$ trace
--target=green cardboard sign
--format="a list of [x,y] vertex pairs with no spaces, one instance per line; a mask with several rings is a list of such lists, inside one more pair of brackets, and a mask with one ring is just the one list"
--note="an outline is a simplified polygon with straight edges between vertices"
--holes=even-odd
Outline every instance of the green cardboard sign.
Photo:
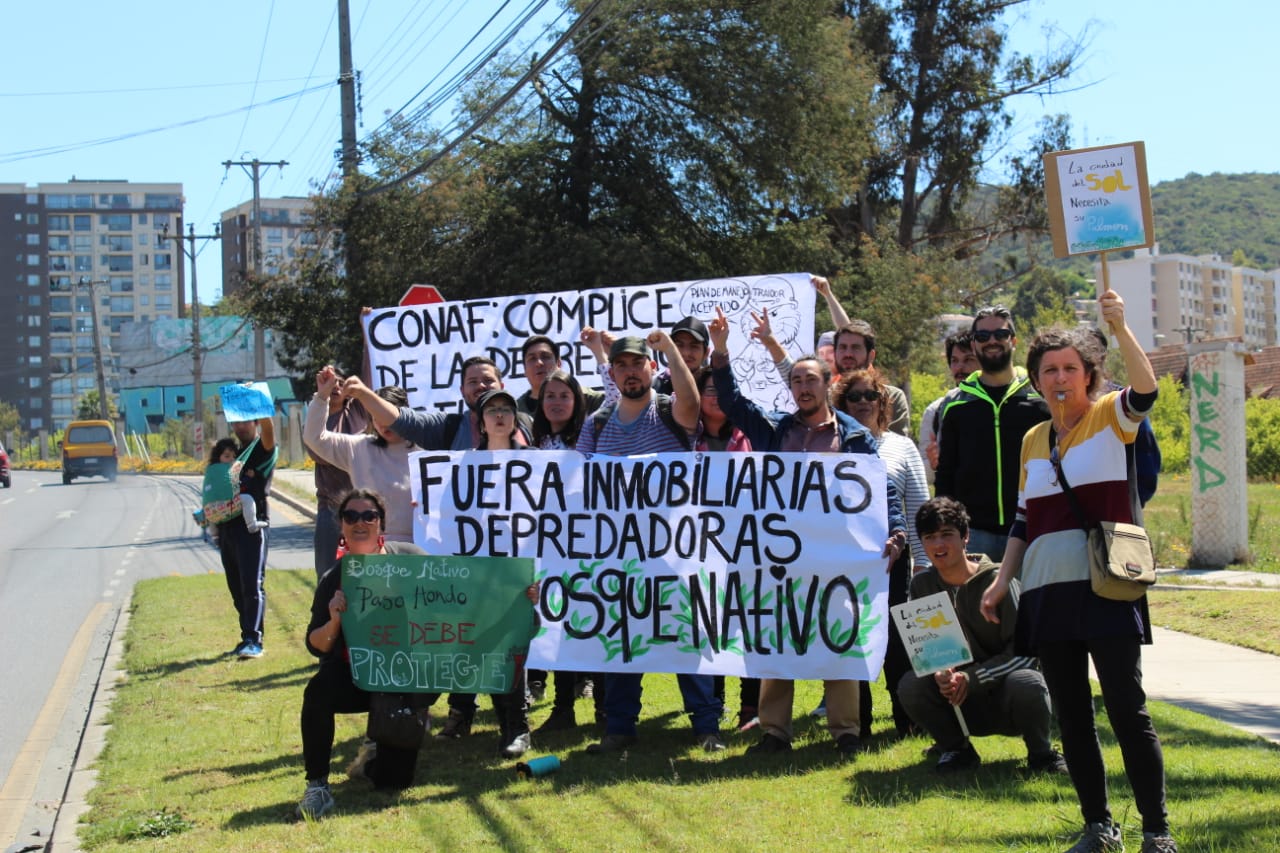
[[534,559],[385,554],[381,555],[347,555],[341,560],[342,587],[348,601],[341,625],[349,649],[353,679],[363,690],[385,692],[432,692],[507,693],[512,687],[517,659],[523,663],[533,631],[533,607],[525,593],[534,578]]

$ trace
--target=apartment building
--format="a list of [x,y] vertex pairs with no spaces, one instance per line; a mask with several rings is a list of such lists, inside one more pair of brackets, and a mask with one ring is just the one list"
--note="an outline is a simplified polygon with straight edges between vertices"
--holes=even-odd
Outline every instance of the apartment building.
[[[1150,351],[1164,344],[1220,337],[1239,337],[1251,351],[1277,344],[1277,288],[1280,284],[1280,270],[1265,271],[1235,266],[1217,254],[1194,256],[1176,253],[1160,254],[1158,243],[1150,250],[1136,250],[1132,258],[1107,262],[1110,285],[1126,300],[1126,317],[1140,343]],[[1095,265],[1095,274],[1100,286],[1103,279],[1100,263]]]
[[[305,197],[259,198],[260,223],[254,223],[254,201],[247,201],[221,214],[222,252],[222,292],[225,298],[240,289],[251,272],[258,270],[268,275],[276,274],[307,252],[321,249],[319,237],[312,227],[311,200]],[[255,259],[260,253],[261,265],[256,266]]]
[[100,349],[109,397],[118,390],[116,359],[112,354],[123,324],[137,320],[178,318],[186,313],[182,251],[162,234],[180,235],[183,198],[181,183],[134,183],[124,180],[72,180],[66,183],[0,184],[0,243],[10,248],[0,255],[0,300],[10,310],[0,313],[0,399],[17,406],[24,431],[59,430],[74,418],[78,400],[84,392],[96,388],[96,358]]

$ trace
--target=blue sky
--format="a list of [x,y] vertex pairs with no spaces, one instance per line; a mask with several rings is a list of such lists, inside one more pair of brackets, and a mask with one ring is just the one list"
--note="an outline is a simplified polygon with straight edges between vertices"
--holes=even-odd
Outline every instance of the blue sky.
[[[165,4],[70,2],[5,4],[6,47],[0,54],[0,183],[62,182],[74,177],[183,183],[188,221],[207,234],[224,210],[252,197],[251,180],[240,168],[223,169],[225,160],[289,161],[288,167],[263,171],[263,196],[304,195],[334,172],[339,132],[336,3],[323,0],[228,0],[222,4],[178,3]],[[1018,9],[1013,33],[1018,50],[1038,51],[1048,37],[1074,36],[1088,28],[1092,42],[1071,93],[1017,104],[1017,133],[1028,133],[1045,112],[1071,114],[1077,147],[1144,140],[1152,184],[1194,172],[1280,172],[1272,83],[1276,80],[1274,36],[1280,29],[1280,5],[1227,0],[1204,6],[1151,0],[1055,2],[1035,0]],[[489,0],[351,0],[354,62],[361,73],[361,138],[372,132],[390,112],[412,103],[420,91],[437,92],[446,80],[483,53],[504,30],[517,29],[514,45],[546,44],[543,28],[560,14],[556,3]],[[221,263],[212,244],[199,257],[202,302],[216,299]],[[446,107],[432,114],[442,124],[451,119]],[[530,9],[534,18],[522,28],[515,24]]]

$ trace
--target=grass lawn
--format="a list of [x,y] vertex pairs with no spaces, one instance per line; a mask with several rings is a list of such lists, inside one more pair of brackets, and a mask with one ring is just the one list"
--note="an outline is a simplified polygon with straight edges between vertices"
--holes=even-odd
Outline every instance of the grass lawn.
[[[797,749],[790,755],[753,759],[742,753],[755,736],[732,736],[730,750],[711,756],[694,749],[672,676],[648,676],[640,746],[623,755],[587,756],[582,751],[591,738],[588,728],[538,739],[534,754],[556,753],[564,763],[557,774],[529,782],[517,779],[512,762],[498,758],[496,726],[490,711],[482,711],[475,734],[459,742],[427,743],[419,759],[418,785],[398,795],[379,794],[341,774],[361,741],[363,717],[340,716],[331,783],[339,806],[333,816],[315,824],[292,819],[304,786],[298,719],[302,690],[314,666],[302,643],[314,579],[310,571],[270,572],[267,656],[242,663],[226,655],[236,639],[234,615],[220,574],[138,583],[127,638],[127,679],[119,685],[90,811],[80,829],[83,846],[96,851],[180,850],[184,853],[319,850],[762,850],[1059,851],[1068,847],[1081,819],[1067,778],[1027,778],[1020,741],[998,737],[977,740],[984,766],[958,778],[938,778],[920,758],[927,740],[872,738],[869,751],[850,764],[836,760],[825,731],[804,715],[819,699],[820,684],[797,684]],[[1280,850],[1280,749],[1201,716],[1157,703],[1152,709],[1165,746],[1171,820],[1184,850]],[[1140,845],[1140,827],[1111,731],[1100,723],[1116,816],[1123,822],[1130,850]],[[886,695],[876,691],[877,730],[891,728]],[[534,709],[535,727],[550,713],[549,698]],[[579,719],[590,718],[589,701],[578,702]],[[736,712],[736,683],[730,679],[731,711]]]
[[[1168,586],[1162,583],[1148,595],[1152,622],[1157,625],[1208,639],[1240,646],[1280,656],[1280,590],[1205,590],[1187,586]],[[1241,630],[1242,626],[1248,626],[1248,630]]]
[[[1161,476],[1157,493],[1145,508],[1145,521],[1153,545],[1158,566],[1187,567],[1191,547],[1191,482],[1186,476]],[[1248,485],[1248,512],[1251,562],[1231,566],[1237,569],[1280,574],[1280,483],[1259,482]]]

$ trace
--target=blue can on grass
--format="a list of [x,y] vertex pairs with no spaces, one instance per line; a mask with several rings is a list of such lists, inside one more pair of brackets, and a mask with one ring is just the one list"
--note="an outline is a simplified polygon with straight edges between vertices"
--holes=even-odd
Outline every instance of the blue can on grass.
[[549,755],[531,759],[526,762],[520,762],[516,764],[516,771],[519,777],[523,779],[537,778],[549,775],[559,769],[561,763],[559,758],[553,755]]

